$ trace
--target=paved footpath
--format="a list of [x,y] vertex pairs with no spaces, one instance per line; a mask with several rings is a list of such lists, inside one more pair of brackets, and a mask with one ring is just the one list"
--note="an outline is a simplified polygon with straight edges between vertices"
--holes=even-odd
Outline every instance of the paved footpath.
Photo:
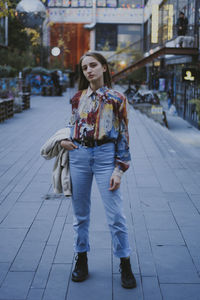
[[31,97],[31,109],[18,114],[0,125],[0,300],[146,300],[200,300],[200,157],[175,139],[168,130],[131,108],[130,113],[130,144],[133,162],[123,178],[122,189],[132,251],[131,259],[133,269],[137,279],[138,287],[133,290],[124,290],[120,284],[119,261],[113,257],[110,236],[98,190],[94,181],[92,194],[91,235],[91,251],[89,255],[90,278],[82,283],[75,283],[70,280],[74,262],[71,200],[61,195],[55,196],[52,191],[51,176],[53,161],[45,161],[40,155],[40,147],[55,131],[65,126],[71,111],[68,92],[62,97]]

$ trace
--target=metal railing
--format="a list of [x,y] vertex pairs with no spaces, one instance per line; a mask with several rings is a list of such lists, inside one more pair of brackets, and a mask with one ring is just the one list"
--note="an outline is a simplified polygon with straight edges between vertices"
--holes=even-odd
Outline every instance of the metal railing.
[[180,47],[180,42],[182,42],[181,47],[190,48],[198,48],[198,40],[197,35],[195,35],[195,25],[188,25],[188,29],[185,37],[181,38],[177,33],[177,27],[175,24],[172,29],[173,34],[171,39],[169,39],[168,32],[168,28],[165,24],[164,26],[160,27],[158,33],[158,39],[157,43],[152,43],[151,39],[151,35],[146,36],[144,39],[141,39],[119,50],[114,54],[107,58],[109,63],[112,75],[117,73],[136,62],[152,53],[158,49],[162,47],[176,48]]

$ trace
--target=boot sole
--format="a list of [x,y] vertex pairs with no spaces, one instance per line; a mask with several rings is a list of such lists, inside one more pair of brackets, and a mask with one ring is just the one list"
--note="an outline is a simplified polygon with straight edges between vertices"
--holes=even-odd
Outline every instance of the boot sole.
[[77,282],[82,282],[86,280],[88,278],[89,274],[88,275],[81,278],[77,278],[73,277],[72,278],[71,277],[72,281]]
[[137,284],[131,285],[133,286],[128,286],[122,283],[121,282],[122,287],[126,289],[132,289],[137,287]]

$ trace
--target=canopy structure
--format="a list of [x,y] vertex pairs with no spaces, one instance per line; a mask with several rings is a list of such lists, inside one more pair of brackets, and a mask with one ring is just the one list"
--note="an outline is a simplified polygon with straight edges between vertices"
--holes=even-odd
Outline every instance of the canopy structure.
[[138,69],[145,66],[147,64],[151,62],[155,59],[165,55],[182,55],[197,56],[198,54],[198,48],[177,48],[167,47],[163,47],[148,56],[143,58],[129,66],[118,72],[112,76],[112,80],[115,82],[125,77],[130,73],[133,72]]

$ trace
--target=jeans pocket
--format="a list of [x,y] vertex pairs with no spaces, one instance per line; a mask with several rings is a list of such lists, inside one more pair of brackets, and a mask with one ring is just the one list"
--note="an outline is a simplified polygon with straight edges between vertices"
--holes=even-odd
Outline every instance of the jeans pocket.
[[114,153],[115,149],[115,147],[114,143],[106,143],[104,144],[100,146],[99,145],[99,150],[106,153],[111,153],[109,152],[113,153],[112,152]]

